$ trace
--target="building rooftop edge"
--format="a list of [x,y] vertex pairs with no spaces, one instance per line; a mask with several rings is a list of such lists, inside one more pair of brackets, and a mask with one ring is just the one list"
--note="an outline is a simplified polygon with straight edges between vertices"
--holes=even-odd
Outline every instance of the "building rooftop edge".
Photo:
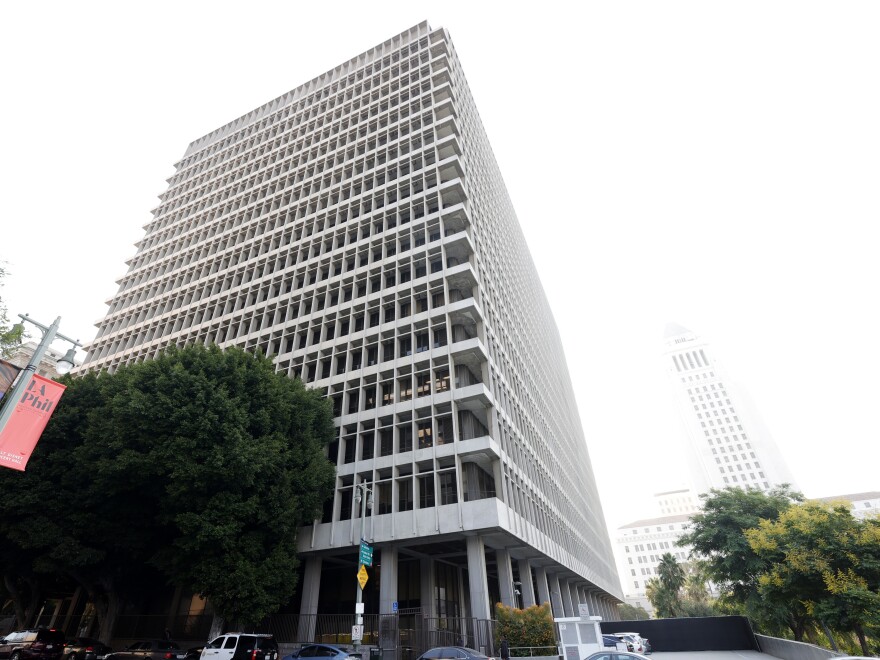
[[859,500],[876,499],[880,498],[880,491],[871,491],[852,494],[845,494],[821,497],[813,498],[806,498],[824,502],[828,502],[842,500],[850,500],[848,501]]
[[[412,36],[415,32],[415,40],[433,31],[427,20],[425,20],[387,39],[380,44],[369,49],[295,87],[289,91],[265,103],[258,107],[191,142],[188,146],[184,155],[176,165],[179,169],[181,163],[189,156],[212,144],[217,140],[262,118],[268,113],[285,106],[301,96],[300,92],[304,92],[313,87],[317,88],[322,79],[335,72],[344,70],[347,76],[349,66],[353,64],[357,65],[360,60],[380,50],[387,44],[397,39],[410,38],[401,43],[409,43],[413,40]],[[325,80],[323,85],[332,81],[332,77]],[[361,64],[367,64],[366,59]]]
[[629,528],[661,523],[682,522],[689,520],[694,514],[676,514],[678,515],[667,516],[648,519],[638,520],[620,527],[617,529],[625,529]]

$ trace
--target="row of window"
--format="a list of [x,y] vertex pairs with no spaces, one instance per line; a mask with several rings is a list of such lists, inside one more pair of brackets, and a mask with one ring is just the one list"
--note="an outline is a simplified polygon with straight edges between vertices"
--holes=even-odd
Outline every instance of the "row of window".
[[[227,185],[205,190],[203,195],[164,215],[161,206],[158,216],[166,222],[156,227],[141,244],[144,252],[181,236],[191,224],[185,221],[194,214],[217,209],[237,210],[243,207],[274,209],[299,203],[296,219],[302,218],[310,211],[316,211],[362,196],[361,201],[368,202],[372,197],[366,194],[375,187],[399,180],[396,189],[402,198],[408,195],[409,186],[416,192],[422,178],[417,174],[422,167],[433,165],[437,158],[434,149],[425,150],[424,154],[408,155],[430,145],[441,135],[431,128],[422,130],[422,118],[381,132],[363,143],[363,159],[353,162],[345,160],[346,150],[308,167],[298,166],[299,158],[293,147],[267,156],[260,172],[243,179],[258,168],[234,170]],[[425,175],[437,176],[436,172],[429,170]]]
[[[269,129],[280,131],[289,128],[279,122],[292,117],[297,124],[317,117],[327,111],[329,105],[356,98],[363,98],[364,92],[380,87],[381,82],[389,82],[395,69],[392,65],[399,62],[399,74],[405,74],[425,64],[430,57],[427,38],[422,38],[418,44],[414,43],[404,47],[397,53],[389,56],[389,64],[371,63],[343,78],[337,79],[320,90],[302,98],[297,102],[291,102],[263,119],[259,123],[255,122],[220,141],[214,143],[187,156],[178,163],[178,173],[169,181],[173,185],[183,178],[192,176],[191,166],[198,164],[202,166],[229,147],[240,143],[250,136],[257,136]],[[285,95],[292,96],[299,90],[308,87],[309,83]],[[334,76],[341,67],[327,74]]]
[[[437,194],[426,195],[426,200],[419,199],[424,194],[458,175],[457,170],[431,168],[425,171],[408,175],[408,179],[392,184],[384,181],[377,191],[372,192],[376,179],[370,178],[344,188],[334,185],[334,190],[301,200],[292,190],[280,187],[270,195],[267,191],[220,202],[192,222],[178,224],[174,231],[168,230],[168,236],[152,236],[145,240],[126,275],[125,284],[141,275],[140,269],[165,260],[161,274],[192,260],[244,242],[251,242],[257,246],[266,246],[268,242],[300,245],[303,238],[314,236],[327,229],[336,228],[337,245],[347,236],[349,243],[360,242],[382,221],[390,228],[439,211],[440,199]],[[360,225],[347,228],[340,226],[369,214],[370,218],[363,217]],[[185,250],[191,253],[169,260]],[[267,234],[277,229],[275,237]],[[369,184],[369,191],[360,187]]]

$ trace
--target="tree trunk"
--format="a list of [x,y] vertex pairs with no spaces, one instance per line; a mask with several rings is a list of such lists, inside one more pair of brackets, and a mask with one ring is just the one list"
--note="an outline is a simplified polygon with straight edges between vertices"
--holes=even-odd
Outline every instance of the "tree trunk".
[[104,616],[100,617],[100,624],[99,641],[108,644],[111,640],[120,609],[121,601],[114,589],[105,593],[105,607]]
[[805,627],[805,634],[809,642],[814,645],[819,645],[819,641],[815,629],[811,626]]
[[835,639],[831,631],[824,621],[820,621],[820,622],[832,648],[835,652],[839,652],[839,649]]
[[857,636],[861,649],[863,655],[865,656],[869,655],[865,633],[861,625],[855,624],[853,629]]
[[211,640],[222,634],[225,621],[223,617],[216,613],[214,613],[208,639]]
[[[42,599],[42,592],[37,581],[31,577],[24,578],[28,585],[30,592],[30,598],[26,608],[25,615],[27,621],[29,622],[33,621],[35,625],[34,618],[38,612]],[[30,625],[30,623],[26,623],[25,626]]]
[[[17,577],[6,574],[4,578],[4,584],[13,602],[17,623],[17,628],[22,629],[29,628],[42,600],[42,592],[38,581],[31,576]],[[22,593],[19,582],[23,582],[27,587],[27,594]]]
[[99,627],[98,640],[105,644],[109,644],[112,638],[116,621],[121,607],[121,600],[116,592],[112,577],[105,576],[93,581],[76,572],[70,572],[70,576],[83,588],[87,595],[88,601],[92,603],[95,609],[97,621]]
[[16,629],[23,629],[29,627],[26,618],[26,609],[23,597],[14,578],[8,574],[4,574],[4,585],[13,603],[16,619]]

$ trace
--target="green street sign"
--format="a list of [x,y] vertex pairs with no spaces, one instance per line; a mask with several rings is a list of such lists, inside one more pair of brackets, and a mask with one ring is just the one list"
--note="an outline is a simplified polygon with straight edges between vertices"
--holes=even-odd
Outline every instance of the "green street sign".
[[359,563],[368,566],[372,566],[372,562],[373,550],[372,546],[366,542],[362,540],[360,547]]

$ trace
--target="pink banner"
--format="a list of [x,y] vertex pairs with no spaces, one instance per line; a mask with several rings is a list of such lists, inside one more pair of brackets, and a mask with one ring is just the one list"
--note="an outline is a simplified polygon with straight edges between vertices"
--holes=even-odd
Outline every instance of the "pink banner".
[[[26,390],[19,401],[15,404],[15,408],[5,428],[0,431],[0,466],[23,471],[39,439],[66,387],[58,383],[34,374]],[[14,401],[9,401],[7,405],[13,405]]]

